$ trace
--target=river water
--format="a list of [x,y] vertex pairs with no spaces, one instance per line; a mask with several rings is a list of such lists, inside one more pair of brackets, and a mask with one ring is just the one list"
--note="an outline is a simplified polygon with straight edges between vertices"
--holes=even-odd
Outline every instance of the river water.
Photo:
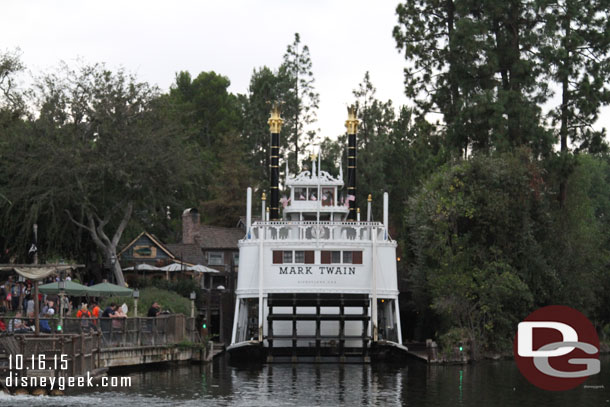
[[549,392],[537,389],[522,377],[513,361],[488,361],[462,366],[428,366],[419,362],[413,362],[402,368],[384,365],[278,364],[246,369],[230,367],[223,356],[206,365],[186,365],[148,369],[144,371],[116,371],[112,375],[132,377],[131,387],[101,390],[74,390],[62,397],[44,397],[0,395],[0,406],[109,406],[113,407],[138,406],[156,407],[161,406],[374,406],[546,406],[610,406],[610,357],[604,355],[600,374],[590,377],[581,387],[565,392]]

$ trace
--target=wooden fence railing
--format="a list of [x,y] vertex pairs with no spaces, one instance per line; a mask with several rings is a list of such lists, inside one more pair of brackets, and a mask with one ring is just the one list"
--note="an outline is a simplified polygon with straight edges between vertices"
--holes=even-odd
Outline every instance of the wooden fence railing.
[[[5,335],[0,338],[0,371],[7,371],[11,366],[30,375],[34,374],[60,376],[78,376],[95,370],[99,365],[99,359],[101,351],[102,338],[100,333],[81,334],[65,334],[45,335],[23,334]],[[22,364],[23,368],[19,368],[18,362]],[[8,357],[12,358],[10,362]]]
[[[101,348],[150,346],[175,344],[186,341],[194,343],[201,342],[201,337],[197,328],[195,318],[188,318],[181,314],[168,314],[155,317],[121,318],[64,318],[61,326],[58,319],[49,319],[48,324],[51,332],[41,332],[39,338],[64,337],[71,335],[101,335]],[[18,336],[36,337],[31,329],[12,330],[9,328],[19,325],[10,321],[17,319],[13,317],[6,317],[3,321],[8,328],[7,333],[12,333]],[[21,317],[21,321],[27,321]]]

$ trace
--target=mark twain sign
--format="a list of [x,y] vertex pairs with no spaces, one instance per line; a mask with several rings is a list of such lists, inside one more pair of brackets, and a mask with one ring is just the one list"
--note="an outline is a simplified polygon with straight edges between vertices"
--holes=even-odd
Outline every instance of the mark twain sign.
[[279,266],[279,275],[308,275],[319,274],[342,275],[356,275],[356,267],[352,266]]
[[318,288],[323,289],[370,290],[372,281],[370,267],[363,265],[302,264],[288,265],[271,265],[265,270],[264,277],[264,286],[270,290],[278,289],[280,290],[305,289],[309,290]]

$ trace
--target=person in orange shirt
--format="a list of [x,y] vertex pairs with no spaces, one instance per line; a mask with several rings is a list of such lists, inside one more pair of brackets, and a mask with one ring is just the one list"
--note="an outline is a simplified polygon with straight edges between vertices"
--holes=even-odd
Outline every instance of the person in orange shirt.
[[84,303],[79,311],[77,312],[76,317],[79,318],[91,318],[91,312],[89,311],[86,303]]
[[92,314],[93,318],[99,318],[99,313],[100,315],[101,310],[96,301],[92,302],[93,309],[92,310]]
[[99,318],[101,311],[101,310],[97,302],[93,300],[92,305],[93,306],[92,313],[92,317],[94,318],[93,323],[95,325],[97,325],[97,319]]

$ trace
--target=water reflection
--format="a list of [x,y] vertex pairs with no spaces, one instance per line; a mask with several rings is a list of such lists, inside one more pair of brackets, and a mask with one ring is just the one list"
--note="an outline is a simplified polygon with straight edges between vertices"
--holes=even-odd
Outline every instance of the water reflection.
[[403,367],[380,365],[280,364],[246,368],[231,368],[222,357],[207,365],[187,365],[171,368],[160,368],[143,371],[130,371],[115,372],[120,376],[129,376],[133,379],[131,388],[100,390],[78,390],[63,398],[37,398],[29,396],[0,396],[0,406],[17,405],[40,406],[66,405],[71,406],[108,405],[113,407],[145,405],[149,407],[181,405],[192,406],[286,406],[290,405],[307,406],[350,406],[354,405],[375,406],[518,406],[610,406],[610,381],[607,373],[610,369],[610,358],[603,357],[601,374],[591,377],[585,386],[607,386],[600,389],[581,387],[567,392],[557,393],[540,390],[529,384],[521,375],[512,361],[484,362],[473,365],[455,366],[430,366],[420,363],[413,363]]

